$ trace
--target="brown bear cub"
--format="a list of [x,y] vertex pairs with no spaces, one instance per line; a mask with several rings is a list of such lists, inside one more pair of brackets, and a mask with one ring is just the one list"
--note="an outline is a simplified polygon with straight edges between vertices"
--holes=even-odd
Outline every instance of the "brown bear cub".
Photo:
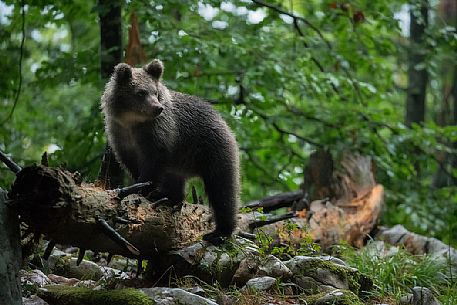
[[236,224],[236,214],[239,198],[239,157],[237,144],[234,136],[221,116],[207,103],[196,97],[169,90],[160,82],[164,67],[160,60],[156,59],[142,68],[134,68],[124,63],[118,64],[106,87],[101,100],[101,105],[105,119],[105,126],[109,144],[113,150],[117,159],[130,174],[136,182],[152,182],[161,197],[166,197],[172,205],[181,203],[184,198],[185,179],[196,176],[201,177],[216,221],[216,229],[202,238],[215,244],[220,243],[223,237],[231,236]]

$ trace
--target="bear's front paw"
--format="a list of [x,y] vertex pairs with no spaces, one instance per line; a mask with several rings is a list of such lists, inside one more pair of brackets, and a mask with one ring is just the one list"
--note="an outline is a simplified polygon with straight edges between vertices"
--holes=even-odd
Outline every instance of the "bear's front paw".
[[228,233],[223,233],[217,230],[213,231],[213,232],[203,235],[203,240],[207,241],[212,244],[216,246],[217,246],[223,243],[227,238],[231,236],[231,233],[227,234]]

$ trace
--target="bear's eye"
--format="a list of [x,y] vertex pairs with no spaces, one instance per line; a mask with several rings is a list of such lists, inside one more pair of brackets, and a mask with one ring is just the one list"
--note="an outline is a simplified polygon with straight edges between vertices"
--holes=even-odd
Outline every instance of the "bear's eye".
[[148,94],[149,93],[145,90],[139,89],[141,90],[136,91],[136,95],[140,97],[146,97]]

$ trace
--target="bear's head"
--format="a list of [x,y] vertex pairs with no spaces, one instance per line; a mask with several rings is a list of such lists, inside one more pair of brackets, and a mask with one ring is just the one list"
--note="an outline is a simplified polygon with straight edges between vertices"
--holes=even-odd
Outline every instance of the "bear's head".
[[142,68],[134,68],[125,63],[121,63],[116,66],[102,98],[102,107],[106,114],[113,116],[114,119],[124,124],[130,124],[141,123],[152,120],[159,116],[170,101],[169,94],[165,86],[161,84],[160,80],[163,74],[164,66],[160,60],[155,59]]

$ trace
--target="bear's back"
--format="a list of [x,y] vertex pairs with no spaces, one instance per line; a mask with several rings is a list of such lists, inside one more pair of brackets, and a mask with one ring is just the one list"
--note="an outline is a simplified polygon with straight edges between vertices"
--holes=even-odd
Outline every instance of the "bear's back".
[[170,91],[172,103],[174,118],[176,124],[178,137],[175,149],[176,157],[186,155],[186,159],[194,160],[194,162],[200,163],[199,168],[204,164],[210,164],[214,162],[222,164],[226,162],[232,162],[233,154],[237,157],[236,148],[236,141],[227,124],[216,110],[207,102],[197,97],[178,92]]

